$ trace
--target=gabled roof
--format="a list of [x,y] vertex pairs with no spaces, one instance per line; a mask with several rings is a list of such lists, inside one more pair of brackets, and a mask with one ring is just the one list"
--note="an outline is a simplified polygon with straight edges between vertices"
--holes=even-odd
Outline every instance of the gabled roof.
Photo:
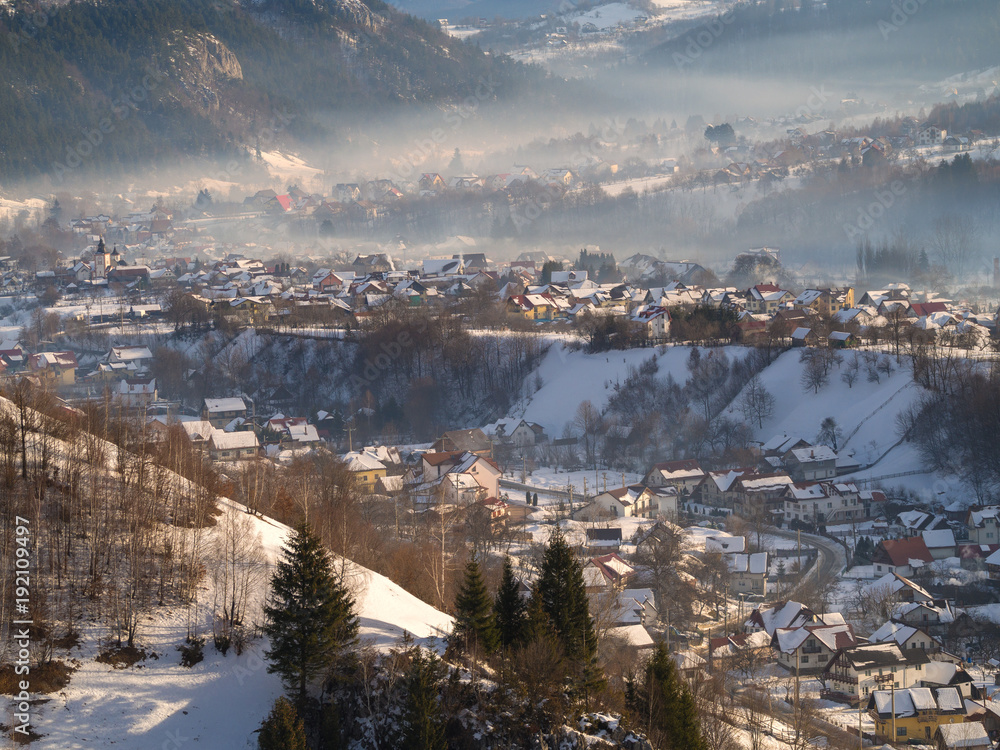
[[205,399],[205,408],[210,414],[237,411],[245,411],[247,407],[245,403],[241,397],[233,397],[231,398]]
[[783,653],[790,654],[798,650],[810,637],[814,637],[830,651],[836,651],[855,647],[858,642],[851,625],[844,623],[829,625],[821,623],[792,628],[780,628],[775,630],[771,645]]
[[659,472],[664,479],[671,480],[676,480],[690,478],[702,477],[705,473],[696,459],[685,459],[675,461],[665,462],[654,464],[650,473]]
[[911,560],[926,563],[933,562],[933,558],[922,537],[913,537],[905,539],[884,540],[880,543],[873,556],[874,563],[890,564],[895,567],[901,567],[909,565]]
[[743,554],[733,554],[726,557],[731,572],[739,574],[766,575],[768,568],[768,552],[759,552],[761,553]]

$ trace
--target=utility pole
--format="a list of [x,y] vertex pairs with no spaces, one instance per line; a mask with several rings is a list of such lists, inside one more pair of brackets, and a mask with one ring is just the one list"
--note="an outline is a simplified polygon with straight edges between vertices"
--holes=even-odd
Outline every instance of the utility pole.
[[607,490],[607,472],[604,472],[603,476],[604,484],[604,491],[606,494]]
[[521,473],[522,484],[526,484],[526,460],[524,454],[522,454],[522,475]]
[[349,452],[353,452],[353,442],[352,435],[354,428],[352,424],[347,427],[349,438]]
[[794,710],[795,736],[797,746],[800,738],[800,732],[801,728],[799,719],[800,705],[800,650],[796,648],[795,683],[795,703]]

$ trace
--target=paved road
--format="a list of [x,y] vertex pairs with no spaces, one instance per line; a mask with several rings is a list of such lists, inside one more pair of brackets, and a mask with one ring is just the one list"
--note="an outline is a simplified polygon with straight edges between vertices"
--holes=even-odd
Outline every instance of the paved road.
[[[824,584],[836,578],[846,566],[846,556],[843,546],[829,538],[810,534],[801,533],[802,544],[818,548],[818,556],[814,564],[797,585],[796,589],[818,576],[819,584]],[[772,529],[769,533],[781,538],[796,541],[798,537],[797,532],[777,529]]]

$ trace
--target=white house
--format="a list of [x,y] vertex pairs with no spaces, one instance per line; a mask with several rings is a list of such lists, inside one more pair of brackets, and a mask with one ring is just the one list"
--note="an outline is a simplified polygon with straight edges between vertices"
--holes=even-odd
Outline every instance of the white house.
[[767,592],[767,578],[769,562],[767,551],[758,553],[726,555],[726,560],[730,570],[730,592],[734,595],[744,594],[765,596]]

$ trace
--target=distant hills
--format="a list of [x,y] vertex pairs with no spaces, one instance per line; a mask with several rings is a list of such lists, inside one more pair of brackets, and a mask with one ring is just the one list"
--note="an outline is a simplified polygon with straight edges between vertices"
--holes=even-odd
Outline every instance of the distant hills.
[[449,37],[433,25],[400,12],[379,0],[280,0],[203,2],[199,0],[101,0],[43,8],[17,0],[0,14],[0,183],[50,174],[58,182],[77,169],[124,170],[159,161],[196,156],[224,157],[290,140],[334,137],[340,117],[356,122],[367,114],[396,113],[406,104],[460,102],[480,80],[490,80],[491,90],[509,95],[540,79],[542,75],[501,56],[492,56]]

